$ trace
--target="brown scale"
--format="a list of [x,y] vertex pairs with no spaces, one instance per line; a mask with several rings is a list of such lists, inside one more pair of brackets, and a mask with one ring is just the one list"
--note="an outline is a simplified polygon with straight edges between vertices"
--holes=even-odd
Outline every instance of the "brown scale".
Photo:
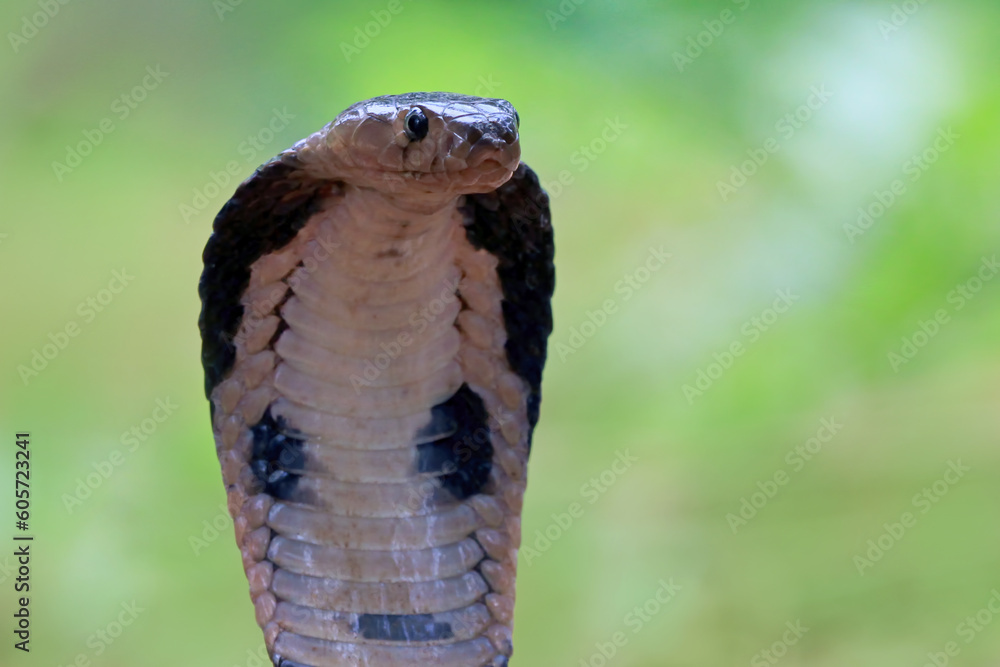
[[[529,383],[510,367],[498,257],[470,242],[461,193],[397,201],[376,187],[356,186],[348,181],[333,187],[287,244],[254,260],[240,300],[244,313],[232,338],[235,358],[228,373],[211,391],[217,450],[256,616],[276,665],[313,667],[349,665],[384,667],[410,665],[503,666],[511,656],[517,553],[532,421],[528,418]],[[432,409],[451,399],[464,386],[479,398],[488,418],[476,441],[493,447],[487,480],[466,498],[441,484],[449,469],[422,473],[418,447],[448,435],[432,418]],[[298,444],[297,453],[266,480],[282,491],[276,499],[255,467],[255,430],[268,419]],[[344,140],[333,125],[297,146],[296,166],[311,177],[342,171],[330,165],[329,145]],[[448,159],[473,160],[474,151],[463,148]]]

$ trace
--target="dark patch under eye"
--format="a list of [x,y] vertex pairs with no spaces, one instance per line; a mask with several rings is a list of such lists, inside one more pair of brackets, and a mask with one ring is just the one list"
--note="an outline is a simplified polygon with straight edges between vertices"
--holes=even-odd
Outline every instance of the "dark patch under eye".
[[419,141],[427,136],[429,128],[428,120],[422,109],[418,108],[413,108],[407,114],[404,120],[404,132],[411,141]]

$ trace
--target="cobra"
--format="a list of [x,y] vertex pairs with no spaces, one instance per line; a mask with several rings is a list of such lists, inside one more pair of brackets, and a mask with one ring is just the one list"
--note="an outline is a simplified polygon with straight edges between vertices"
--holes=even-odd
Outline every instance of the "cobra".
[[219,211],[206,247],[200,284],[202,357],[217,452],[255,614],[275,666],[508,666],[512,648],[517,550],[532,433],[539,415],[541,375],[552,325],[550,302],[554,287],[553,240],[547,197],[533,172],[520,161],[519,117],[508,101],[446,93],[417,93],[374,98],[351,106],[329,124],[260,167]]

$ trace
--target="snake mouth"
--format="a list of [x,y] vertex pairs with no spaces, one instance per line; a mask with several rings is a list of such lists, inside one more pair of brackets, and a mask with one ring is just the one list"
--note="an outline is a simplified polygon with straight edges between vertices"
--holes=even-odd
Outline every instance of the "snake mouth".
[[512,169],[516,167],[519,161],[520,153],[519,145],[515,141],[510,143],[502,140],[494,139],[490,140],[481,140],[474,145],[465,158],[466,168],[473,169],[491,169],[498,166]]
[[514,171],[520,162],[519,151],[497,150],[488,146],[489,150],[479,151],[477,155],[471,155],[465,159],[453,158],[447,158],[434,169],[426,170],[421,169],[403,170],[385,170],[385,173],[397,174],[408,180],[448,179],[463,178],[462,174],[469,175],[477,174],[484,175],[490,175]]
[[509,167],[500,162],[498,159],[492,158],[486,158],[475,167],[483,171],[491,171],[497,169],[508,169]]

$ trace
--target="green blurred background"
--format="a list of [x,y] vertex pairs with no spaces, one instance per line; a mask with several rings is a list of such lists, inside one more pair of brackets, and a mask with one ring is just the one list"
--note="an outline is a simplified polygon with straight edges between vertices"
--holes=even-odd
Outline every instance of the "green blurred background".
[[[12,546],[14,432],[32,435],[32,642],[29,656],[12,649],[13,558],[0,555],[1,664],[56,665],[253,667],[262,646],[227,516],[201,381],[196,284],[213,215],[253,168],[362,98],[414,90],[446,90],[508,98],[521,112],[523,157],[550,187],[557,248],[556,322],[530,472],[516,611],[516,665],[720,666],[725,665],[901,666],[998,664],[1000,621],[987,606],[1000,584],[1000,422],[1000,284],[991,265],[1000,250],[1000,78],[1000,11],[995,2],[626,2],[470,3],[406,0],[340,4],[312,2],[14,2],[2,5],[0,151],[3,344],[0,348],[3,541]],[[647,265],[652,248],[671,257]]]

